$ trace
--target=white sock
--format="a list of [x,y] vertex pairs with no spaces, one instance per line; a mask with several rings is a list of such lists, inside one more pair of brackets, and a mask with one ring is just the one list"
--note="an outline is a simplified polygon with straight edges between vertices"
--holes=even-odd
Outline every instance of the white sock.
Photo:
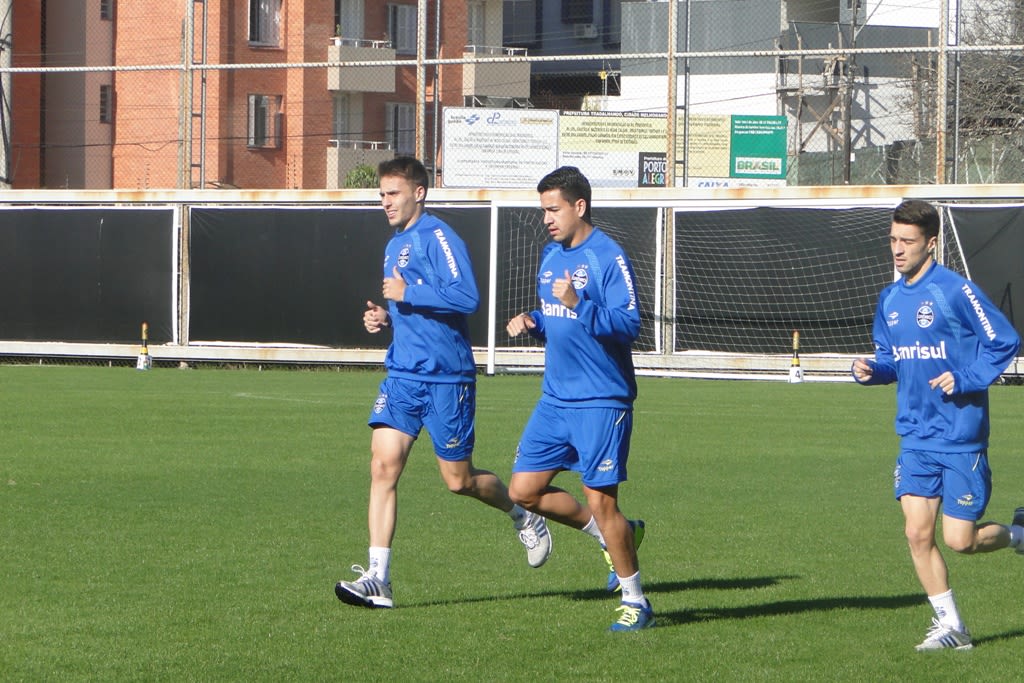
[[640,576],[640,572],[638,571],[631,576],[627,577],[619,576],[619,580],[622,590],[622,602],[650,606],[644,595],[641,585]]
[[1010,536],[1010,547],[1017,548],[1021,546],[1022,539],[1024,541],[1024,527],[1011,524],[1007,526]]
[[522,529],[527,519],[529,512],[518,504],[514,504],[512,509],[506,514],[513,520],[514,524],[517,529]]
[[390,583],[390,563],[391,549],[388,547],[369,547],[369,564],[368,573],[372,574],[385,583]]
[[581,530],[582,531],[595,538],[600,543],[602,547],[606,546],[604,538],[593,516],[589,521]]
[[957,608],[954,595],[952,589],[941,594],[933,596],[927,596],[940,623],[955,630],[963,632],[965,629]]

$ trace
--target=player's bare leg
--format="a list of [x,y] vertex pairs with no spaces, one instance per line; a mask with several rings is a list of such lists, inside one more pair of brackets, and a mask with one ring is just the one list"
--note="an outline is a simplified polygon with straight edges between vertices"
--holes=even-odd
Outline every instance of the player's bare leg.
[[514,503],[509,497],[507,488],[497,475],[489,471],[474,467],[471,459],[456,462],[448,461],[438,458],[437,460],[442,478],[449,491],[456,494],[471,497],[507,513],[512,510]]
[[397,486],[414,441],[412,437],[392,428],[375,427],[371,439],[371,460],[370,464],[371,480],[368,513],[368,522],[370,541],[368,570],[357,564],[351,568],[361,576],[353,581],[339,581],[334,588],[337,597],[347,604],[372,608],[393,608],[393,601],[390,577],[390,551],[397,520]]
[[991,522],[977,524],[971,521],[953,518],[943,515],[943,538],[946,545],[956,552],[967,554],[985,553],[1003,549],[1010,545],[1011,537],[1010,531],[1006,526]]
[[612,559],[613,564],[620,576],[630,576],[638,572],[638,559],[633,537],[633,531],[626,518],[618,508],[617,499],[618,486],[595,489],[584,486],[584,490],[589,506],[605,540],[606,549]]
[[905,517],[905,532],[916,573],[935,612],[935,617],[923,641],[915,647],[919,652],[947,648],[968,649],[972,647],[970,635],[960,617],[953,593],[949,586],[947,566],[936,543],[935,526],[942,499],[935,497],[930,498],[906,494],[899,499]]
[[527,559],[530,566],[536,568],[544,564],[550,555],[552,546],[551,537],[544,517],[530,512],[513,502],[505,485],[494,473],[474,467],[471,458],[463,461],[448,461],[438,458],[438,463],[442,478],[449,490],[453,493],[474,498],[509,515],[513,522],[520,541],[527,550]]
[[386,427],[375,427],[372,434],[370,471],[371,479],[368,518],[370,545],[378,547],[390,547],[394,537],[397,515],[397,490],[398,482],[406,463],[414,441],[413,437],[398,430]]
[[589,507],[579,502],[573,495],[566,491],[551,485],[551,482],[558,471],[548,472],[517,472],[513,474],[509,484],[509,494],[512,501],[533,512],[542,515],[548,519],[581,531],[590,521],[593,516]]

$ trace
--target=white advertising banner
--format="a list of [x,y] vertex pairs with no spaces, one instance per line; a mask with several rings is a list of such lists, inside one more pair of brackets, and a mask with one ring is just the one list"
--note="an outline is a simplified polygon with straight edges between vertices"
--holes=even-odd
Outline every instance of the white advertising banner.
[[443,186],[454,188],[534,188],[539,180],[557,166],[558,152],[558,114],[557,110],[460,108],[445,108],[444,113],[443,163]]

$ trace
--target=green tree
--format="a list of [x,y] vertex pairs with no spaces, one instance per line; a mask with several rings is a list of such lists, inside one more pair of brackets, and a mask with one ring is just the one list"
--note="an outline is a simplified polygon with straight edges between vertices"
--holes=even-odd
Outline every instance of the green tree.
[[373,167],[367,164],[360,164],[347,173],[344,180],[344,188],[350,189],[355,188],[373,188],[378,187],[379,182],[376,171]]

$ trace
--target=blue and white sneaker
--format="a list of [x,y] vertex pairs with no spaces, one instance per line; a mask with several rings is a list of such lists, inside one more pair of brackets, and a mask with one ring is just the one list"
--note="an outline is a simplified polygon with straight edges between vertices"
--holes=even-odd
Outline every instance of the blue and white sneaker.
[[527,511],[521,526],[517,528],[519,540],[527,550],[529,565],[534,568],[542,566],[547,560],[551,553],[552,547],[552,539],[543,516]]
[[336,584],[335,591],[337,598],[347,604],[372,608],[393,608],[393,601],[391,584],[382,581],[358,565],[352,565],[351,570],[360,574],[359,578],[354,581],[340,581]]
[[914,648],[918,651],[927,651],[944,649],[967,650],[973,648],[970,634],[966,629],[959,631],[945,625],[933,618],[932,625],[923,641]]
[[[602,553],[608,568],[607,585],[608,592],[616,592],[621,590],[621,586],[610,555],[602,545]],[[638,550],[645,536],[645,522],[642,520],[627,520],[633,530],[634,540],[634,548]]]
[[[1022,532],[1024,532],[1024,507],[1018,507],[1014,512],[1012,524],[1014,526],[1020,527]],[[1015,549],[1018,554],[1024,555],[1024,541],[1023,541],[1017,545]]]
[[645,605],[623,602],[617,609],[620,614],[617,620],[610,626],[609,630],[616,632],[632,632],[655,626],[655,620],[652,607],[649,602]]

